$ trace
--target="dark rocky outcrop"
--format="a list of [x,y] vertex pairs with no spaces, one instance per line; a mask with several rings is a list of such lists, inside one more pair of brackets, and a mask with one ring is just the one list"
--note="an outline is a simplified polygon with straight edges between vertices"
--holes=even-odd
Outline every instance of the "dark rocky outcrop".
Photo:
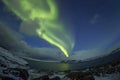
[[34,80],[49,80],[49,76],[47,75],[43,75],[45,76],[41,76],[37,78],[33,79]]
[[4,70],[3,71],[3,75],[1,76],[2,80],[17,80],[21,79],[24,80],[28,80],[29,76],[28,72],[26,71],[28,70],[17,68],[8,68]]
[[91,74],[82,72],[72,72],[68,74],[64,77],[66,77],[72,80],[95,80],[93,76]]
[[52,80],[61,80],[60,77],[56,76],[56,77],[49,79]]

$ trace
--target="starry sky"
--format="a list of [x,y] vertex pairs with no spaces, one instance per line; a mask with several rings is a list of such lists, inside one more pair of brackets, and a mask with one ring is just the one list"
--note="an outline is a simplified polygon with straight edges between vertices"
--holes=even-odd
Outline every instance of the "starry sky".
[[[67,25],[66,28],[69,28],[74,36],[75,41],[75,45],[73,51],[71,55],[75,56],[75,57],[79,55],[85,57],[90,55],[92,54],[86,55],[83,54],[87,53],[85,54],[92,52],[90,53],[94,53],[93,55],[97,53],[98,54],[97,55],[102,53],[99,52],[110,50],[114,50],[112,49],[120,47],[120,7],[120,0],[56,0],[57,5],[59,10],[59,13],[60,17],[64,23],[65,24]],[[33,47],[40,48],[46,47],[47,48],[54,48],[56,47],[52,45],[46,41],[36,36],[33,36],[27,35],[19,31],[19,27],[21,23],[21,20],[4,5],[2,1],[0,1],[0,23],[1,23],[9,27],[9,28],[17,33],[22,36],[22,40],[26,42],[29,45]],[[96,51],[97,49],[97,52]]]

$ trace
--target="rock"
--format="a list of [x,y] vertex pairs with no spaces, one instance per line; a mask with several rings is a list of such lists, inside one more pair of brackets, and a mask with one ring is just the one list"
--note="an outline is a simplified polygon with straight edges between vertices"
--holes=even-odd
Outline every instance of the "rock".
[[80,79],[83,80],[95,80],[93,76],[92,75],[89,75],[85,76],[82,78]]
[[45,76],[42,76],[38,78],[32,79],[35,80],[49,80],[49,76],[47,75],[43,75]]
[[89,80],[95,80],[95,78],[91,75],[90,77],[89,75]]
[[7,66],[4,64],[0,63],[0,67],[6,68]]
[[[28,62],[21,58],[12,54],[11,52],[7,50],[2,48],[1,46],[0,48],[0,64],[2,64],[2,66],[0,65],[2,67],[8,67],[12,68],[21,67],[22,66],[23,67],[27,67],[28,66]],[[17,53],[17,52],[16,51],[16,53]]]
[[84,76],[80,74],[83,74],[80,72],[72,72],[68,74],[67,73],[66,77],[71,79],[72,80],[76,79],[80,79],[80,77]]
[[26,71],[28,70],[17,68],[8,68],[4,70],[3,71],[2,80],[28,80],[29,76],[28,72]]
[[72,72],[68,74],[67,73],[66,77],[72,80],[95,80],[93,76],[91,74],[82,72]]
[[56,77],[49,79],[52,80],[61,80],[60,77],[56,76]]
[[8,77],[1,77],[1,80],[16,80]]

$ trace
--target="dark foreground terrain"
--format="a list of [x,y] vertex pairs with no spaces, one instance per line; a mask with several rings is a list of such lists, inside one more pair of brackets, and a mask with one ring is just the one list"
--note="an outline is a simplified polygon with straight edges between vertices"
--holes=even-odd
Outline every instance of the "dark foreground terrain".
[[28,63],[24,60],[16,56],[11,55],[7,50],[0,48],[0,80],[120,80],[120,60],[118,57],[115,61],[115,59],[100,65],[93,66],[87,67],[81,69],[73,70],[60,71],[44,70],[38,70],[32,69],[29,67],[29,63]]

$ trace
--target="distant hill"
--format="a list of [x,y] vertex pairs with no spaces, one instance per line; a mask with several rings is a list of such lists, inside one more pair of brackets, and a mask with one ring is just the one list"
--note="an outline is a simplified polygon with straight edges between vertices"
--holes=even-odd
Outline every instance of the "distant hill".
[[119,48],[115,50],[114,50],[110,53],[106,55],[98,57],[93,58],[82,62],[82,63],[86,64],[83,66],[88,67],[96,66],[100,65],[110,62],[120,60],[120,48]]
[[120,52],[120,48],[118,48],[109,53],[104,55],[94,57],[90,58],[89,58],[83,61],[88,61],[97,59],[108,56],[113,54],[117,54],[115,53]]

